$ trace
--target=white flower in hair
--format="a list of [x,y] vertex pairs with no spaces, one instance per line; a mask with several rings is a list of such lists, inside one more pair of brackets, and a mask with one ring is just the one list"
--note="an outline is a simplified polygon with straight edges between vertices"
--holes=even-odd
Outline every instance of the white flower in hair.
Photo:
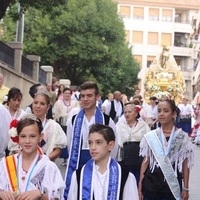
[[6,94],[3,98],[3,102],[7,102],[8,98],[8,96]]

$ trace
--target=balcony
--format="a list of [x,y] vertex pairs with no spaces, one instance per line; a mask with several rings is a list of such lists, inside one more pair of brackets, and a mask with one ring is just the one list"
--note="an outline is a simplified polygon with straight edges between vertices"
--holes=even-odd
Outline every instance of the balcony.
[[178,47],[174,46],[173,48],[172,46],[172,54],[175,56],[187,57],[191,57],[193,54],[193,49],[192,48],[184,47]]

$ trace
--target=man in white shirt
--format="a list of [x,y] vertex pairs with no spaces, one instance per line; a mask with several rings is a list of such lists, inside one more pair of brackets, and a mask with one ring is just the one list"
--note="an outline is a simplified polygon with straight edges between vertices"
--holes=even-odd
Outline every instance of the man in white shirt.
[[[72,173],[77,169],[85,164],[91,157],[89,152],[89,148],[88,139],[89,129],[91,125],[96,123],[108,125],[116,132],[115,127],[113,120],[106,115],[102,113],[100,109],[96,106],[96,102],[99,97],[99,89],[96,83],[89,81],[83,83],[80,87],[80,99],[82,104],[82,108],[77,115],[72,117],[67,123],[67,140],[68,144],[67,144],[69,152],[69,156],[67,168],[66,173],[66,181],[65,200],[67,197],[69,188],[71,180]],[[118,147],[117,142],[114,148],[111,153],[111,156],[115,158],[117,154]]]
[[121,92],[119,91],[115,91],[114,94],[114,100],[107,103],[106,105],[105,114],[109,115],[114,121],[116,124],[120,116],[122,116],[124,109],[123,102],[122,104],[121,97]]

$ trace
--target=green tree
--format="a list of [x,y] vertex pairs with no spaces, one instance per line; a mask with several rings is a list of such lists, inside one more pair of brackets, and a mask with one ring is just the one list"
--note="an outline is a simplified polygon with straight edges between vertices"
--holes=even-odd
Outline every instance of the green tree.
[[0,3],[0,19],[2,19],[6,13],[6,9],[7,10],[9,6],[10,8],[18,2],[19,3],[20,3],[23,8],[26,9],[29,7],[35,7],[35,8],[44,10],[48,11],[54,6],[61,5],[59,4],[63,4],[67,1],[65,0],[1,0]]
[[24,48],[24,52],[28,54],[33,54],[40,55],[42,59],[41,64],[48,64],[54,66],[55,75],[59,78],[69,78],[74,85],[80,85],[83,81],[91,79],[96,81],[100,84],[101,90],[105,96],[109,91],[120,90],[123,92],[127,92],[127,87],[133,84],[137,84],[137,75],[139,71],[139,64],[134,60],[130,49],[126,43],[125,40],[124,26],[122,20],[117,14],[117,5],[110,0],[68,0],[66,4],[52,8],[50,12],[42,12],[38,9],[33,8],[29,8],[25,15],[25,27]]

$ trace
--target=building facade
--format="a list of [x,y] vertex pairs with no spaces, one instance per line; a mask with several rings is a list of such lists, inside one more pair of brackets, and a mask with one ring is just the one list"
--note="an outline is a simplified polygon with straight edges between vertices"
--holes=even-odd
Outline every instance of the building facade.
[[144,92],[144,78],[149,67],[155,58],[160,52],[163,45],[170,45],[171,53],[180,67],[185,79],[186,87],[185,95],[191,100],[193,100],[199,89],[200,79],[200,66],[199,62],[200,54],[199,49],[200,45],[199,34],[200,0],[193,0],[189,1],[185,0],[151,0],[147,1],[139,0],[141,1],[131,0],[117,0],[118,7],[118,11],[124,22],[126,38],[127,41],[132,48],[133,57],[138,60],[141,65],[141,70],[138,76],[141,80],[140,85],[141,91]]

